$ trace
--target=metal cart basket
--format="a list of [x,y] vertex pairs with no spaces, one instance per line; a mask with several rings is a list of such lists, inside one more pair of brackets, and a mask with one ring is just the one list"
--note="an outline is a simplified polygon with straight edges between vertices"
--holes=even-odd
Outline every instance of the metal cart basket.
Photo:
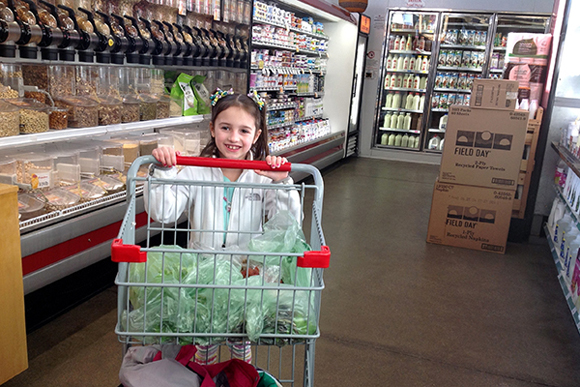
[[[129,169],[127,179],[128,206],[118,237],[112,244],[112,259],[120,264],[115,282],[118,287],[118,320],[115,331],[124,346],[168,343],[206,345],[218,345],[218,362],[231,356],[228,346],[251,345],[252,364],[270,373],[283,384],[292,386],[302,378],[303,386],[313,386],[315,341],[320,336],[319,319],[324,267],[328,267],[330,256],[321,227],[323,184],[321,174],[314,166],[284,163],[278,170],[295,171],[312,175],[307,183],[295,184],[251,183],[241,177],[237,182],[183,179],[184,172],[174,178],[136,177],[140,166],[156,162],[152,156],[137,158]],[[264,162],[178,156],[178,165],[187,166],[190,177],[216,172],[218,168],[236,168],[246,170],[268,170],[272,168]],[[135,244],[136,220],[136,187],[144,183],[145,210],[149,215],[146,226],[147,239],[140,246]],[[205,219],[201,226],[191,219]]]

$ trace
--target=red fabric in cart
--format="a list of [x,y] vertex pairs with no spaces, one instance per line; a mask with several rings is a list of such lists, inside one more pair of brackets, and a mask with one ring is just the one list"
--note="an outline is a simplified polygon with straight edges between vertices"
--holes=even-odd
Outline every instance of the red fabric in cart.
[[181,347],[173,345],[130,347],[124,358],[119,375],[120,380],[124,387],[256,387],[259,381],[259,375],[252,365],[237,359],[227,361],[212,365],[200,365],[191,361],[196,351],[195,346],[189,345]]

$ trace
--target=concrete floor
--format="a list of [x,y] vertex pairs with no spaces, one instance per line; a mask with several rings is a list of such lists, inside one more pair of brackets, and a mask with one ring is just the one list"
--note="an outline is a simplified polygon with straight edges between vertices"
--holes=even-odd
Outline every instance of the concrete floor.
[[[557,280],[555,267],[545,240],[541,239],[524,244],[508,244],[506,256],[425,243],[432,189],[439,167],[433,166],[364,159],[346,160],[324,175],[326,187],[323,222],[327,243],[333,252],[331,267],[325,273],[326,288],[322,296],[321,338],[317,340],[315,382],[316,387],[357,386],[495,386],[532,387],[541,386],[576,387],[580,385],[580,336],[574,325]],[[116,321],[116,289],[110,288],[28,335],[30,369],[3,385],[7,387],[98,386],[117,386],[122,347],[113,332]]]

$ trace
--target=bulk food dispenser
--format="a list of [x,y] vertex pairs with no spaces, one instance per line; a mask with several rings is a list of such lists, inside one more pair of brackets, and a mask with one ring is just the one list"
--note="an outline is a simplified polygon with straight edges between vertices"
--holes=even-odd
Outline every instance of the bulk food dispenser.
[[183,35],[176,29],[174,27],[171,23],[165,21],[163,22],[166,33],[166,36],[170,39],[172,38],[176,46],[176,50],[173,55],[172,64],[176,66],[182,66],[184,62],[183,55],[185,48],[184,44]]
[[92,12],[79,6],[78,10],[80,14],[83,14],[86,19],[85,23],[88,23],[96,36],[97,40],[94,46],[94,51],[96,55],[96,59],[97,63],[107,64],[110,63],[109,44],[108,44],[110,37],[110,31],[106,25],[101,22],[97,23]]
[[38,24],[42,31],[42,38],[38,45],[40,48],[42,60],[58,60],[58,45],[61,44],[64,38],[62,31],[58,27],[57,19],[47,10],[43,8],[38,8],[32,0],[24,0],[27,4],[31,13],[36,17]]
[[0,3],[0,57],[14,58],[16,55],[16,46],[15,42],[19,40],[21,35],[21,29],[14,17],[14,13],[7,5],[7,0],[2,0]]
[[70,19],[73,23],[74,29],[78,32],[80,39],[74,47],[78,53],[78,58],[80,62],[91,63],[94,61],[95,53],[95,49],[99,43],[99,38],[95,32],[93,24],[88,20],[85,13],[79,12],[78,18],[73,8],[63,4],[59,4],[58,7],[65,11]]
[[177,45],[172,36],[169,32],[165,30],[163,23],[157,20],[153,20],[153,25],[155,25],[158,30],[162,35],[165,43],[164,45],[165,51],[161,52],[164,57],[164,65],[173,65],[174,61],[173,60],[173,56],[177,51]]
[[75,24],[66,11],[44,0],[39,0],[39,3],[44,6],[57,21],[63,36],[62,42],[58,46],[59,59],[62,61],[75,61],[75,49],[80,43],[81,37],[79,33],[75,28]]
[[20,58],[37,59],[37,46],[41,41],[43,36],[43,32],[37,21],[36,16],[31,12],[27,3],[21,0],[8,0],[8,5],[14,12],[14,19],[20,27],[21,31],[20,39],[15,42],[19,47]]
[[125,35],[124,31],[113,18],[109,17],[109,15],[101,11],[97,10],[96,14],[101,17],[103,25],[107,27],[111,33],[109,41],[110,51],[110,59],[111,63],[124,65],[125,53],[128,47],[128,41]]
[[135,64],[139,64],[139,52],[143,47],[143,42],[139,35],[137,28],[130,23],[126,23],[124,18],[116,14],[112,13],[112,17],[111,22],[114,27],[113,30],[121,36],[123,34],[127,43],[124,50],[121,51],[125,54],[127,63]]
[[193,59],[194,52],[193,39],[190,32],[186,31],[188,30],[174,22],[173,26],[179,35],[180,34],[183,38],[182,47],[183,65],[188,67],[194,65],[194,57]]

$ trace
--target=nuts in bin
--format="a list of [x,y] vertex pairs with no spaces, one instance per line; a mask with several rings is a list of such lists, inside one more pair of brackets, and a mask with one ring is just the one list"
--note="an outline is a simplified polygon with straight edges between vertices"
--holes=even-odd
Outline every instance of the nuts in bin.
[[55,109],[50,113],[49,120],[49,125],[50,129],[54,129],[59,130],[66,129],[68,126],[68,109]]
[[46,112],[26,109],[22,109],[20,113],[20,132],[25,134],[34,133],[39,133],[48,131],[49,126],[49,122],[48,115]]
[[18,135],[20,132],[20,114],[18,110],[13,111],[4,111],[0,112],[0,122],[2,123],[0,126],[0,137],[4,137]]
[[24,97],[27,98],[31,98],[36,100],[42,103],[46,103],[46,98],[47,100],[46,94],[39,92],[30,92],[26,91],[25,93],[24,91]]

